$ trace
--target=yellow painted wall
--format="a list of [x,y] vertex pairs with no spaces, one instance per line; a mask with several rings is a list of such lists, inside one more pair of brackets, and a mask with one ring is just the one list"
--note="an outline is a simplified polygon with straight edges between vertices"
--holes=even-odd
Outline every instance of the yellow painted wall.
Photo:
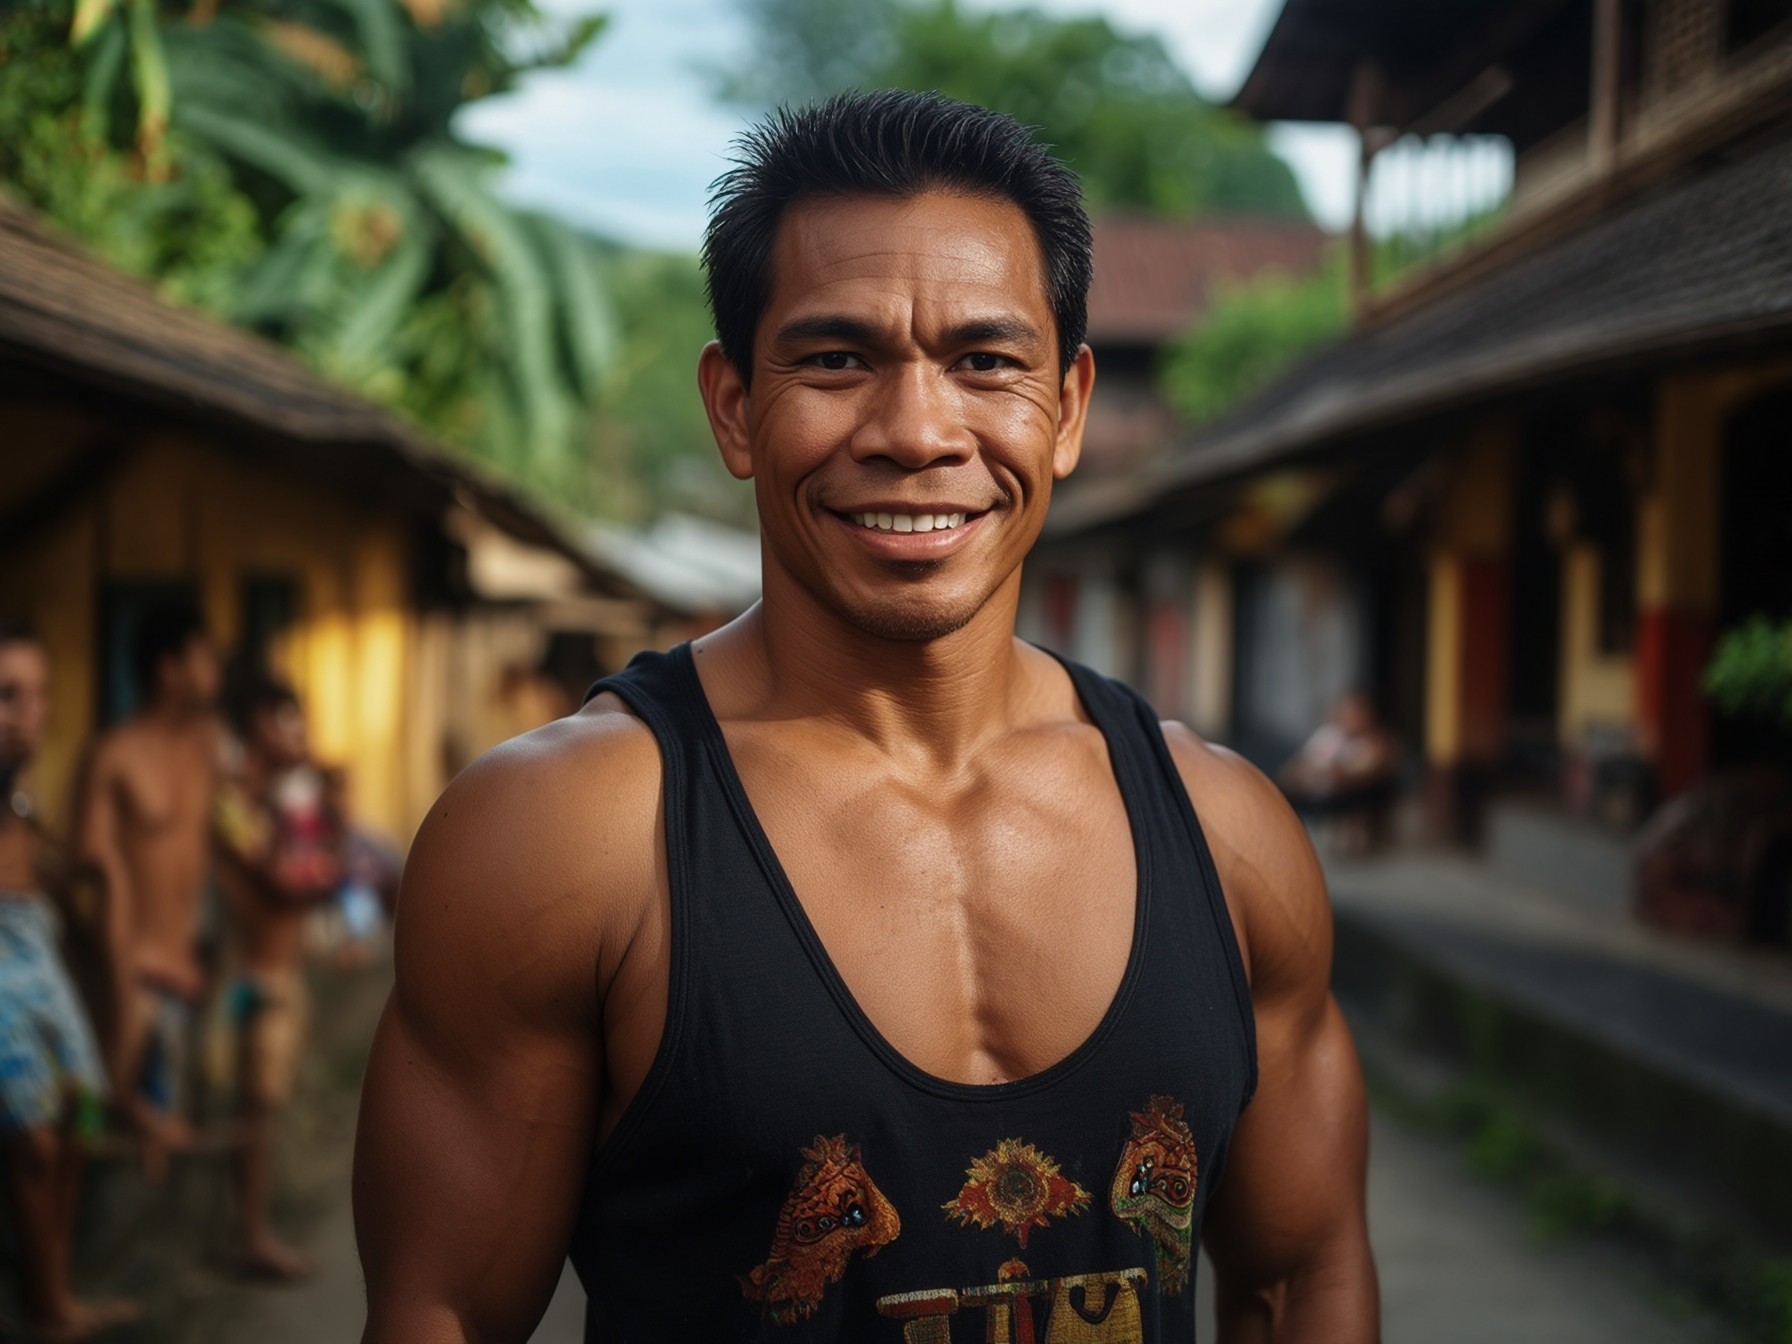
[[[306,702],[317,756],[349,767],[357,819],[405,841],[444,781],[439,752],[412,748],[411,734],[440,739],[443,727],[406,714],[418,620],[408,608],[408,519],[367,500],[265,467],[247,455],[220,452],[198,437],[163,434],[144,438],[117,469],[53,523],[6,550],[0,568],[0,612],[28,619],[44,636],[54,676],[51,725],[31,786],[51,821],[65,820],[78,758],[96,727],[98,601],[104,581],[197,580],[202,609],[222,649],[238,641],[243,582],[252,577],[286,577],[296,582],[299,618],[286,643],[283,671]],[[31,420],[33,455],[65,453],[91,430],[79,418]],[[0,462],[0,509],[31,496],[43,477]],[[7,411],[9,427],[24,422]]]
[[1228,566],[1221,561],[1208,559],[1195,570],[1189,668],[1191,679],[1187,697],[1194,729],[1208,738],[1221,739],[1228,733],[1232,702],[1233,642],[1235,627],[1232,580]]
[[1572,748],[1580,744],[1589,725],[1635,726],[1637,719],[1636,685],[1633,654],[1602,654],[1598,648],[1598,600],[1601,558],[1595,545],[1580,543],[1567,548],[1562,557],[1562,581],[1558,734],[1562,745]]
[[1449,553],[1434,553],[1429,560],[1427,595],[1425,697],[1425,756],[1433,764],[1447,765],[1456,762],[1461,754],[1462,732],[1460,705],[1454,690],[1460,686],[1463,609],[1461,561]]
[[1638,599],[1640,608],[1710,614],[1718,610],[1721,587],[1721,492],[1723,441],[1728,419],[1747,399],[1792,383],[1792,365],[1782,362],[1709,374],[1666,377],[1658,382],[1651,476],[1644,493],[1638,520]]

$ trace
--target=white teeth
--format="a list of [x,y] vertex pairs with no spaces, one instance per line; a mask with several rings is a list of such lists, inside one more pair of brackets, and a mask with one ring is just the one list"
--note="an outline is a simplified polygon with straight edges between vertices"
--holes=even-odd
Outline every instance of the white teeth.
[[936,515],[922,514],[917,515],[863,512],[848,515],[854,523],[867,528],[884,531],[925,533],[935,530],[948,530],[962,525],[967,517],[965,513],[940,514]]

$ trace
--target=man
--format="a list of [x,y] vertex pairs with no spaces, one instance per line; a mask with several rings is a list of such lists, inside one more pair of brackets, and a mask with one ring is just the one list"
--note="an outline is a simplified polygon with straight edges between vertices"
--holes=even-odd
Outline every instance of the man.
[[931,95],[875,93],[776,116],[743,141],[743,163],[722,182],[704,253],[719,338],[700,356],[699,383],[727,467],[754,480],[765,554],[763,603],[693,646],[639,659],[577,714],[496,750],[451,784],[416,838],[399,904],[396,987],[369,1064],[357,1161],[357,1215],[374,1341],[522,1340],[531,1332],[569,1248],[590,1298],[590,1338],[646,1340],[1186,1340],[1194,1337],[1193,1242],[1203,1229],[1217,1270],[1222,1339],[1359,1343],[1376,1337],[1375,1285],[1362,1216],[1365,1114],[1353,1049],[1327,988],[1330,932],[1323,882],[1298,824],[1265,779],[1178,725],[1160,725],[1127,690],[1014,639],[1020,572],[1056,482],[1075,467],[1095,369],[1083,337],[1090,236],[1074,178],[1009,119]]
[[87,1303],[74,1296],[71,1279],[75,1218],[84,1167],[83,1145],[96,1127],[106,1088],[96,1044],[56,946],[56,915],[42,893],[53,885],[66,893],[74,876],[36,820],[25,774],[41,743],[48,713],[48,670],[43,648],[23,627],[0,619],[0,1127],[27,1329],[40,1339],[79,1340],[136,1316],[136,1307],[125,1301]]
[[1361,855],[1380,843],[1395,790],[1399,764],[1398,745],[1378,721],[1373,699],[1365,692],[1353,689],[1338,698],[1329,717],[1278,772],[1277,779],[1296,811],[1322,827],[1330,822],[1328,840],[1340,855]]
[[141,703],[136,712],[98,738],[86,762],[77,805],[77,838],[82,857],[102,871],[108,893],[105,935],[112,971],[112,1019],[107,1044],[120,1105],[142,1137],[145,1171],[158,1180],[170,1152],[190,1145],[193,1131],[184,1113],[184,1087],[193,1012],[207,987],[197,951],[201,896],[208,869],[211,806],[218,770],[220,737],[214,707],[221,680],[218,658],[196,609],[172,604],[147,613],[133,636],[133,671]]
[[307,1275],[310,1263],[275,1234],[270,1215],[275,1122],[289,1097],[310,1011],[302,967],[305,918],[317,903],[334,895],[342,879],[342,825],[328,801],[325,778],[310,762],[302,710],[294,692],[279,682],[265,681],[249,689],[234,715],[242,748],[241,769],[221,787],[216,810],[219,885],[230,913],[233,973],[225,992],[226,1007],[238,1035],[238,1096],[240,1121],[237,1179],[240,1267],[249,1273],[292,1282]]

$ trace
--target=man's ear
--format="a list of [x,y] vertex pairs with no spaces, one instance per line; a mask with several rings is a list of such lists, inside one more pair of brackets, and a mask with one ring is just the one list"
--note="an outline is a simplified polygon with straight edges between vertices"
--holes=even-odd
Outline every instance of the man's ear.
[[1074,361],[1062,380],[1057,434],[1053,454],[1053,479],[1061,480],[1069,476],[1079,462],[1089,401],[1095,381],[1095,364],[1091,348],[1085,344],[1080,346]]
[[714,437],[726,468],[737,479],[751,479],[753,472],[750,449],[750,402],[746,385],[732,361],[724,354],[718,342],[711,340],[701,351],[697,371],[697,381]]

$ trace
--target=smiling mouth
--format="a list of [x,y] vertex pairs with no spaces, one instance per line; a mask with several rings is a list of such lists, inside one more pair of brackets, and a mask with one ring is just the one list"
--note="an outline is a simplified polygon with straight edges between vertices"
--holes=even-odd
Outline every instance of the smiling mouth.
[[962,512],[931,514],[927,513],[850,512],[840,515],[861,527],[882,532],[917,533],[956,529],[970,517],[978,516]]

